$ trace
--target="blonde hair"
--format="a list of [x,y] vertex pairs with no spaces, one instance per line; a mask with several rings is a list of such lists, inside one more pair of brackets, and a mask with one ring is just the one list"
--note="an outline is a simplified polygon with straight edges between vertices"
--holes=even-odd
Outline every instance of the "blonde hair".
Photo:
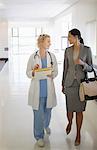
[[40,46],[44,41],[46,38],[50,38],[51,37],[47,34],[43,34],[39,35],[39,36],[37,40],[37,44],[39,48]]

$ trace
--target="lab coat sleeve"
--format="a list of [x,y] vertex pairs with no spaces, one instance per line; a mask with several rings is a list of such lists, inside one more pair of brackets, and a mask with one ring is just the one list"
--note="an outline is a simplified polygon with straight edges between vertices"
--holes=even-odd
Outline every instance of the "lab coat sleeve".
[[58,74],[58,66],[57,61],[55,55],[52,55],[53,64],[52,75],[53,80]]
[[32,73],[34,66],[34,59],[33,55],[31,55],[28,61],[27,65],[26,74],[28,77],[29,78],[33,79]]

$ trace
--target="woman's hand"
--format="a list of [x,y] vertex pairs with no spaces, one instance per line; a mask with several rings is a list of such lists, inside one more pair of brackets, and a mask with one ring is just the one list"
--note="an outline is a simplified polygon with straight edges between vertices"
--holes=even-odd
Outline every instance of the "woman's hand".
[[33,70],[35,70],[39,69],[39,64],[37,64],[35,65]]
[[39,64],[36,64],[34,67],[33,71],[32,69],[32,75],[33,77],[35,73],[35,69],[36,70],[40,68]]
[[76,59],[78,60],[75,60],[75,64],[83,65],[84,67],[85,62],[80,59]]

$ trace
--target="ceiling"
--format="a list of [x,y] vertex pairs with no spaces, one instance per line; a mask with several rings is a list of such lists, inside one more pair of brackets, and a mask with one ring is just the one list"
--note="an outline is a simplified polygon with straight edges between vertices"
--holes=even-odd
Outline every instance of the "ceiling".
[[49,19],[54,17],[59,14],[66,9],[78,1],[80,0],[0,0],[0,17],[1,19],[14,20],[24,20],[41,19],[45,20],[43,19]]

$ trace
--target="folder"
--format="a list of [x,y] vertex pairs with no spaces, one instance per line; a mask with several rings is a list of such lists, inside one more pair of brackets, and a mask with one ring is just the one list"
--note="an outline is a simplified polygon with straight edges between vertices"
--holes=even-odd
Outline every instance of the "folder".
[[50,67],[46,68],[40,68],[36,70],[35,71],[35,77],[34,75],[35,78],[40,80],[43,79],[47,79],[47,75],[51,75],[52,71],[52,68]]

